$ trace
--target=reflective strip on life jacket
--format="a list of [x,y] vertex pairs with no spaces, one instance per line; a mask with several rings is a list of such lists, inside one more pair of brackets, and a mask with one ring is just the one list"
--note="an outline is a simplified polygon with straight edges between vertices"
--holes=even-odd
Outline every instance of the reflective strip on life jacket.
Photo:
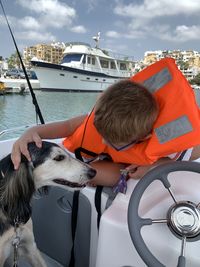
[[196,102],[199,108],[200,108],[200,90],[198,89],[193,89],[193,90],[195,94]]
[[156,92],[158,90],[168,83],[168,82],[172,80],[172,77],[170,73],[168,68],[167,67],[163,69],[149,78],[142,82],[143,85],[152,93]]
[[155,132],[160,144],[166,143],[167,142],[175,138],[179,137],[192,131],[193,129],[191,124],[187,116],[183,115],[177,119],[170,122],[159,127],[155,129]]

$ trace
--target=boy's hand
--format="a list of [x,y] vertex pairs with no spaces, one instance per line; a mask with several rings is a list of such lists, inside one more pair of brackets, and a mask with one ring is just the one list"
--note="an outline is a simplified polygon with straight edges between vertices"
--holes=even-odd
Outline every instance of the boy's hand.
[[128,176],[133,179],[139,179],[143,177],[149,170],[155,167],[164,163],[166,163],[173,160],[169,159],[171,158],[166,157],[164,158],[160,158],[157,162],[153,163],[154,164],[140,166],[135,164],[130,165],[125,169],[129,171],[128,173]]
[[14,168],[16,171],[19,167],[21,160],[21,154],[22,154],[29,160],[27,161],[31,161],[31,158],[28,149],[28,143],[33,142],[35,142],[36,146],[40,148],[42,145],[42,141],[40,137],[36,132],[31,129],[29,130],[28,130],[14,143],[11,154],[11,159],[13,163],[14,167]]
[[128,174],[129,178],[134,179],[139,179],[143,177],[150,169],[151,167],[152,169],[152,165],[139,166],[134,164],[130,165],[125,169],[129,171]]

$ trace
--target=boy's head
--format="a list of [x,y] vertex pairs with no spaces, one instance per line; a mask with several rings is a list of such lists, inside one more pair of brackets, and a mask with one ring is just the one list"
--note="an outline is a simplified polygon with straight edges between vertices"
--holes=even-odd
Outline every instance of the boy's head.
[[95,111],[94,124],[99,133],[101,134],[105,141],[114,146],[122,146],[127,144],[136,142],[141,140],[148,136],[151,132],[155,121],[158,115],[158,107],[155,99],[151,93],[142,85],[134,82],[129,79],[125,79],[127,80],[122,80],[112,85],[106,90],[102,94],[97,101],[95,107]]

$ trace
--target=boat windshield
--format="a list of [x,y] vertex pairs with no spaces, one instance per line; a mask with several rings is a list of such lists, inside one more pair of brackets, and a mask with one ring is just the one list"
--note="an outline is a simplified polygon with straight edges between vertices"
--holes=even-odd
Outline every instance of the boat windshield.
[[81,60],[82,54],[68,54],[64,56],[61,62],[61,64],[65,63],[69,63],[73,61],[75,61],[79,62]]

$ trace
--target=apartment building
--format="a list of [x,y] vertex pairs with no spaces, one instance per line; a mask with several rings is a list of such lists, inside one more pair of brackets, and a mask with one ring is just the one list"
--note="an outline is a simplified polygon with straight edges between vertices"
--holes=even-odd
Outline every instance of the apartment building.
[[37,57],[37,59],[52,63],[57,64],[59,64],[62,58],[65,47],[64,43],[53,43],[51,44],[38,44],[33,46],[27,47],[23,50],[23,55],[24,61],[27,66],[30,64],[30,60],[34,57]]
[[146,51],[144,55],[144,57],[143,64],[147,66],[163,58],[167,57],[171,57],[175,59],[177,64],[182,72],[184,73],[185,77],[189,80],[193,79],[195,75],[197,75],[200,71],[200,53],[196,51],[190,50],[186,51],[174,50],[172,51],[168,50],[160,51],[162,50],[159,50],[155,51]]
[[161,60],[161,56],[163,51],[159,50],[157,51],[146,51],[144,55],[143,63],[146,65],[149,65],[159,60],[160,58]]
[[186,51],[174,50],[172,51],[168,50],[160,51],[162,50],[158,50],[156,51],[146,51],[144,55],[144,61],[143,59],[144,64],[151,64],[161,59],[161,58],[170,57],[174,58],[175,60],[180,61],[187,62],[193,66],[195,63],[195,66],[200,68],[200,53],[196,51],[190,50]]

